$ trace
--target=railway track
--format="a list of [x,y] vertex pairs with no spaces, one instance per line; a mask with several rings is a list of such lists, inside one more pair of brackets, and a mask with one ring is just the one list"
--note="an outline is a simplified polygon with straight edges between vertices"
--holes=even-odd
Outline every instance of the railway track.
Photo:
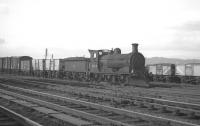
[[[141,88],[137,88],[137,90],[134,89],[134,87],[125,87],[127,86],[123,87],[126,93],[130,93],[135,95],[139,94],[143,96],[148,96],[156,98],[171,99],[169,100],[180,101],[195,103],[200,103],[200,99],[199,101],[200,96],[198,88],[200,88],[200,87],[187,87],[186,89],[181,88],[181,90],[180,89],[172,88],[166,88],[168,89],[162,88],[156,89],[152,88],[148,89]],[[109,85],[105,84],[93,83],[85,82],[81,82],[65,80],[56,79],[38,78],[31,77],[11,76],[7,77],[7,76],[4,78],[14,79],[18,78],[18,80],[29,81],[30,83],[30,81],[38,83],[50,83],[60,85],[68,85],[76,87],[82,87],[100,89],[107,90],[116,90],[116,87],[119,88],[121,87],[114,86],[115,88],[113,89],[113,87]],[[181,85],[179,86],[181,87]],[[187,89],[189,88],[189,90]]]
[[[70,114],[63,113],[54,109],[49,108],[36,103],[31,102],[19,97],[8,95],[4,92],[5,93],[1,93],[0,99],[1,103],[3,100],[4,104],[5,104],[11,108],[13,107],[19,111],[18,109],[23,109],[23,113],[24,113],[42,124],[42,126],[92,126],[90,125],[99,126],[95,124],[95,123],[84,120],[78,117],[71,116]],[[24,125],[27,126],[29,125]],[[28,113],[30,114],[27,114]]]
[[41,125],[40,124],[29,119],[11,110],[0,105],[0,126],[43,126]]
[[[46,83],[48,83],[48,85],[52,85],[56,83],[56,85],[67,85],[75,87],[93,88],[110,92],[113,91],[113,92],[117,90],[117,91],[133,95],[138,95],[138,94],[142,96],[150,96],[150,97],[166,99],[183,102],[197,103],[198,105],[200,102],[199,98],[200,98],[199,90],[193,87],[195,90],[190,89],[191,93],[190,91],[189,93],[187,89],[183,90],[185,89],[172,89],[172,91],[168,89],[167,90],[162,88],[160,89],[144,89],[146,90],[139,88],[135,89],[132,87],[123,87],[124,90],[117,89],[121,87],[119,87],[112,89],[113,87],[111,86],[99,84],[83,83],[81,81],[81,84],[76,84],[79,82],[74,82],[73,80],[70,84],[70,81],[58,80],[52,80],[46,79],[40,78],[42,79],[34,78],[20,78],[16,79],[16,77],[10,77],[7,79],[14,79],[22,81],[29,83],[31,82],[36,83],[40,83],[44,85]],[[132,88],[134,89],[129,89]]]
[[[138,89],[133,89],[134,91],[132,92],[126,92],[127,88],[126,90],[126,87],[123,88],[125,91],[124,91],[116,89],[109,89],[105,88],[105,87],[101,89],[101,86],[99,90],[101,90],[109,92],[117,92],[117,94],[123,93],[122,94],[120,97],[124,97],[124,98],[137,96],[139,95],[143,97],[155,99],[163,99],[171,101],[181,102],[185,102],[185,103],[187,102],[195,104],[199,104],[200,102],[200,93],[198,96],[198,93],[189,93],[185,90],[184,92],[178,93],[179,92],[175,93],[173,92],[171,95],[170,92],[165,95],[166,91],[167,90],[163,91],[164,93],[163,95],[162,92],[157,89],[157,91],[153,90],[152,93],[148,93],[152,91],[148,91],[146,92],[146,90],[144,91],[145,90],[138,92],[133,92]],[[29,83],[36,84],[36,83],[44,85],[46,84],[47,85],[51,85],[53,86],[57,84],[57,83],[55,84],[46,82],[42,82],[30,80],[23,80],[27,83]],[[95,86],[95,87],[92,88],[99,88]],[[144,94],[144,93],[145,91],[147,94]],[[118,93],[119,92],[121,93]]]
[[[52,108],[57,109],[68,112],[70,111],[71,113],[81,115],[88,119],[90,119],[94,120],[99,123],[113,124],[120,125],[167,125],[171,125],[178,126],[176,125],[185,126],[199,126],[198,124],[194,124],[189,122],[180,121],[167,118],[165,118],[148,114],[141,113],[123,109],[111,107],[112,106],[107,106],[98,104],[70,98],[62,97],[63,96],[54,95],[47,93],[40,92],[27,89],[24,89],[16,87],[0,84],[6,89],[11,91],[0,90],[2,91],[0,92],[7,93],[7,95],[10,95],[17,97],[16,96],[30,101],[39,102],[38,104],[48,105],[48,107]],[[57,106],[56,108],[52,103],[51,104],[52,100]],[[95,119],[90,116],[93,116],[97,119]],[[77,110],[82,112],[78,113]],[[23,95],[25,92],[26,96]],[[48,101],[43,101],[45,100],[50,100]],[[39,99],[35,98],[40,98],[40,101]],[[17,94],[16,93],[12,92],[17,92]],[[67,105],[67,110],[66,108]]]
[[[74,91],[70,93],[74,95],[74,96],[83,97],[87,98],[88,100],[93,99],[96,101],[94,102],[98,102],[98,98],[101,101],[102,98],[108,100],[113,103],[115,103],[116,108],[117,107],[129,105],[128,106],[132,105],[135,106],[140,106],[140,107],[155,110],[161,110],[166,112],[169,111],[173,113],[171,114],[178,115],[183,115],[183,114],[188,116],[188,118],[196,118],[200,117],[200,106],[199,104],[195,104],[183,102],[180,102],[168,100],[158,98],[154,98],[141,96],[129,97],[131,96],[124,96],[120,98],[118,97],[106,96],[104,93],[103,95],[99,94],[94,94],[83,93],[86,91]],[[31,84],[37,84],[35,83],[46,85],[50,85],[57,86],[54,84],[41,82],[29,81],[24,81]],[[54,87],[48,87],[48,89],[57,90],[57,91],[69,93],[64,89],[64,90]]]
[[[92,106],[91,108],[88,106],[80,106],[80,104],[71,103],[65,104],[65,106],[62,104],[54,103],[45,101],[43,100],[45,99],[41,100],[35,98],[20,94],[16,93],[14,93],[10,91],[1,90],[4,96],[5,94],[10,96],[15,97],[28,101],[42,105],[57,111],[61,111],[72,114],[73,116],[77,116],[88,119],[88,120],[92,120],[101,124],[102,125],[112,125],[127,126],[131,126],[130,124],[124,123],[113,118],[113,116],[117,116],[117,118],[121,118],[123,117],[118,117],[115,113],[111,113],[100,109],[94,109]],[[143,124],[146,122],[140,122],[140,120],[135,118],[136,119],[132,120],[134,118],[130,118],[129,117],[130,121],[134,121],[140,123],[140,124],[143,123]],[[125,118],[126,120],[129,118]],[[107,117],[111,116],[110,117],[110,118]],[[107,116],[105,115],[108,114]],[[110,119],[111,117],[112,119]],[[88,107],[90,108],[87,108]],[[99,115],[100,114],[102,115]]]
[[[195,116],[200,116],[200,105],[198,104],[194,104],[190,103],[173,101],[164,99],[147,97],[141,96],[137,96],[133,97],[125,96],[120,98],[118,97],[106,96],[106,94],[100,95],[102,94],[96,94],[94,93],[90,94],[83,90],[81,91],[74,91],[70,92],[70,89],[68,92],[64,89],[62,89],[54,87],[48,87],[48,89],[56,90],[59,92],[70,93],[75,96],[86,98],[92,101],[93,98],[95,102],[98,102],[98,99],[103,99],[108,100],[111,102],[115,102],[116,106],[120,107],[121,105],[124,106],[132,104],[133,105],[138,106],[149,109],[149,107],[152,107],[152,109],[160,109],[164,111],[169,111],[173,112],[173,114],[177,115],[182,113],[183,114],[187,115],[190,118],[195,118]],[[41,82],[40,84],[42,84]]]
[[[194,88],[196,87],[186,87],[188,88],[186,89],[181,88],[181,90],[179,89],[170,88],[164,89],[166,88],[154,89],[155,88],[149,89],[137,88],[137,90],[132,87],[124,87],[122,88],[126,91],[125,92],[130,93],[130,91],[132,95],[136,95],[139,94],[143,96],[148,96],[156,98],[171,99],[169,100],[180,101],[195,103],[200,103],[200,99],[199,101],[200,96],[198,88],[200,88],[200,87]],[[113,89],[113,87],[109,85],[104,85],[97,83],[79,82],[82,84],[77,84],[79,83],[75,81],[70,82],[72,81],[59,80],[39,78],[33,78],[27,77],[21,78],[21,77],[18,79],[22,79],[28,81],[32,81],[38,83],[55,83],[58,85],[68,85],[76,87],[82,87],[99,89],[108,90],[115,90],[117,86]],[[13,77],[9,77],[12,78],[13,78]],[[15,78],[16,80],[16,77],[14,77]],[[119,86],[118,88],[120,88]],[[125,91],[121,91],[123,92]],[[188,89],[189,88],[189,91]]]

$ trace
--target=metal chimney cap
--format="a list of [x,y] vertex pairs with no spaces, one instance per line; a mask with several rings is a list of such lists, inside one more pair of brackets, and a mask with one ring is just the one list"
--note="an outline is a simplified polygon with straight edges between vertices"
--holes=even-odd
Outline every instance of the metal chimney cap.
[[132,43],[132,45],[138,45],[138,43]]

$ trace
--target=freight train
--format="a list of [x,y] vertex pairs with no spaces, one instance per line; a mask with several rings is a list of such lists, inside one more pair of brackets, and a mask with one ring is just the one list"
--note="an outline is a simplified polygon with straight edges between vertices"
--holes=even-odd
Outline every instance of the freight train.
[[51,78],[58,78],[70,80],[86,81],[107,82],[111,83],[130,84],[148,86],[147,80],[145,74],[145,59],[142,53],[138,52],[138,43],[134,43],[132,46],[132,52],[125,54],[121,54],[120,48],[116,48],[111,50],[89,50],[90,56],[89,58],[81,57],[72,57],[61,59],[34,59],[30,56],[12,57],[6,57],[0,58],[0,71],[4,73],[10,73],[24,75],[28,75],[40,77]]
[[200,84],[200,63],[195,63],[179,64],[161,63],[157,64],[152,64],[146,65],[146,68],[149,74],[149,77],[151,81],[157,81],[168,82],[183,83]]

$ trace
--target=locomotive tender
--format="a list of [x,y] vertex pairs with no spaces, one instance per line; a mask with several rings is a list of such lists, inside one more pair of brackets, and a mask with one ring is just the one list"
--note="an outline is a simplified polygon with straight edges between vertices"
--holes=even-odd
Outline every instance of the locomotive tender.
[[[96,81],[100,82],[102,81],[114,83],[127,84],[134,84],[147,85],[144,74],[145,70],[145,59],[143,55],[138,51],[138,44],[134,43],[132,46],[132,52],[127,54],[121,54],[121,49],[117,48],[113,50],[89,50],[90,58],[80,57],[71,57],[63,59],[32,59],[32,57],[22,56],[24,57],[18,57],[15,59],[20,61],[18,62],[13,62],[10,60],[10,63],[16,64],[15,71],[28,74],[33,76],[54,78],[56,77],[64,79],[84,81]],[[11,65],[4,66],[4,58],[0,58],[0,69],[3,70],[13,71]],[[14,57],[6,57],[9,59],[11,59]]]

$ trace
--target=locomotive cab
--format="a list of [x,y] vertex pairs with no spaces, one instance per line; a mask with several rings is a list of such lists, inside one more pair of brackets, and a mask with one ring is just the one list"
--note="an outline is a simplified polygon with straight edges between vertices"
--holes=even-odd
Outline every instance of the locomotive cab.
[[101,71],[101,67],[99,62],[100,58],[106,55],[113,54],[113,50],[103,49],[105,50],[89,50],[90,56],[90,62],[89,67],[91,72],[97,72]]

